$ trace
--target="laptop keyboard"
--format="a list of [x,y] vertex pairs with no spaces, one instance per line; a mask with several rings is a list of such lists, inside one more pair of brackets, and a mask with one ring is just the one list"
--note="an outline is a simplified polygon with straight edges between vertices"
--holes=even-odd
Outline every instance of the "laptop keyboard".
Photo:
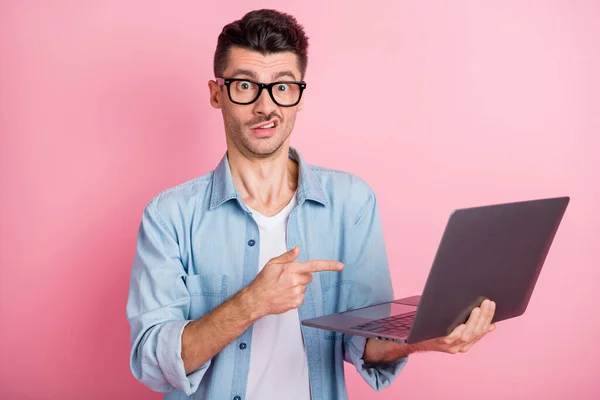
[[387,335],[402,336],[406,335],[410,329],[415,316],[416,312],[410,312],[412,313],[391,316],[386,318],[370,321],[370,322],[352,327],[352,329],[367,331],[374,333]]

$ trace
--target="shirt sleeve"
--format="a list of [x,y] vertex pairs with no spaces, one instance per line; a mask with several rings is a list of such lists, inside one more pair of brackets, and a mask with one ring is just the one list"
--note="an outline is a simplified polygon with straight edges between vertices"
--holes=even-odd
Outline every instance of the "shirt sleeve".
[[[349,309],[354,309],[393,300],[394,296],[384,241],[382,227],[375,194],[370,189],[367,201],[360,209],[354,221],[351,237],[351,256],[350,260],[355,269],[352,292],[349,298]],[[344,334],[343,343],[344,359],[355,366],[358,372],[371,387],[378,391],[390,385],[406,365],[408,357],[401,358],[391,363],[371,365],[364,363],[363,356],[367,340],[365,337],[348,334]]]
[[204,375],[211,364],[210,360],[195,371],[186,376],[184,365],[181,356],[181,339],[184,328],[191,321],[187,320],[189,313],[190,297],[184,282],[185,271],[180,258],[176,232],[169,228],[158,212],[155,202],[151,202],[144,211],[138,233],[136,250],[130,280],[129,294],[126,311],[131,333],[130,367],[135,378],[154,391],[166,392],[178,389],[189,395],[196,391]]

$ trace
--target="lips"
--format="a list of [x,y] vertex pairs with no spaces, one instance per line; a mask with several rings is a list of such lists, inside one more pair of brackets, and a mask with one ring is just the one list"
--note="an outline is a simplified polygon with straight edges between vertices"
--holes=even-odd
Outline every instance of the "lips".
[[271,120],[263,122],[262,122],[251,127],[250,129],[267,129],[276,127],[280,124],[279,123],[277,119],[271,119]]
[[273,128],[275,127],[275,123],[273,122],[271,122],[265,125],[260,126],[256,128],[253,129],[264,129]]
[[279,124],[277,119],[272,119],[272,120],[260,123],[250,128],[250,130],[254,135],[255,137],[260,138],[265,138],[273,136],[275,134],[276,128]]

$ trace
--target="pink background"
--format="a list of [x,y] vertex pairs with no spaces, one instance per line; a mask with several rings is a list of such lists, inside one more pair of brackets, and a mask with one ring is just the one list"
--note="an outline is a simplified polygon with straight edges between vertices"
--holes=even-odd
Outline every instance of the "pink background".
[[417,354],[392,388],[375,395],[350,367],[347,378],[352,399],[518,398],[525,399],[600,398],[600,326],[598,306],[600,215],[600,139],[600,3],[596,1],[371,1],[353,7],[346,1],[221,1],[216,2],[114,1],[1,1],[0,6],[0,322],[0,399],[108,399],[161,398],[135,381],[128,368],[129,336],[124,308],[136,234],[143,207],[157,192],[211,170],[223,155],[225,144],[220,113],[209,106],[206,80],[212,79],[212,56],[221,27],[253,8],[275,7],[297,15],[311,39],[305,108],[299,117],[292,141],[311,163],[352,171],[367,180],[379,195],[394,286],[398,297],[421,291],[450,210],[457,207],[569,194],[572,199],[524,318],[501,323],[496,331],[465,355]]

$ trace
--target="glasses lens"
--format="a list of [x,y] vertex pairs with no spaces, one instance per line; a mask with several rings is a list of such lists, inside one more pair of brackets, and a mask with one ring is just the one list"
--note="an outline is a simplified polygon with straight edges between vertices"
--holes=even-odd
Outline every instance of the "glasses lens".
[[230,86],[230,94],[233,101],[241,103],[248,103],[252,102],[256,98],[258,91],[258,86],[250,81],[233,81]]
[[272,92],[275,99],[279,104],[284,106],[288,105],[292,105],[298,102],[300,95],[301,90],[299,85],[294,83],[285,83],[284,82],[275,84],[272,88]]

